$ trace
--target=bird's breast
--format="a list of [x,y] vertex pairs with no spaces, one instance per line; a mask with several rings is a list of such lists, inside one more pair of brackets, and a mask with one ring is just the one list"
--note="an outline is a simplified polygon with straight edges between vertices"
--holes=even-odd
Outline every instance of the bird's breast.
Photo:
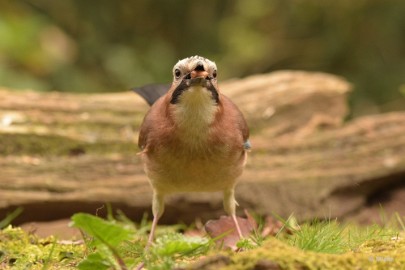
[[246,153],[243,148],[244,145],[235,143],[236,139],[229,137],[225,133],[226,129],[219,129],[215,124],[200,131],[199,135],[190,135],[192,131],[187,131],[190,133],[183,133],[177,130],[167,137],[165,143],[156,148],[152,151],[144,153],[142,157],[145,165],[145,169],[150,179],[152,185],[158,192],[165,193],[200,191],[219,191],[228,189],[234,186],[237,178],[241,175],[246,161]]
[[246,158],[246,154],[244,151],[230,152],[226,146],[216,149],[212,147],[208,147],[203,151],[198,152],[180,147],[174,148],[166,147],[159,152],[152,155],[144,156],[145,169],[150,179],[152,185],[158,192],[163,193],[202,191],[219,191],[228,189],[234,186],[237,178],[241,175]]
[[198,86],[191,87],[181,95],[177,104],[171,106],[172,111],[173,109],[175,121],[180,125],[188,125],[192,124],[197,125],[205,125],[210,124],[213,120],[218,107],[216,103],[212,98],[212,94],[204,87]]
[[[192,87],[181,94],[177,103],[169,105],[169,121],[161,121],[160,128],[150,127],[147,147],[141,154],[146,172],[154,189],[159,193],[168,193],[188,191],[219,191],[233,188],[237,179],[241,174],[246,161],[246,153],[243,147],[243,136],[239,128],[237,118],[233,107],[224,107],[213,100],[210,92],[202,87]],[[170,128],[161,128],[171,122]]]

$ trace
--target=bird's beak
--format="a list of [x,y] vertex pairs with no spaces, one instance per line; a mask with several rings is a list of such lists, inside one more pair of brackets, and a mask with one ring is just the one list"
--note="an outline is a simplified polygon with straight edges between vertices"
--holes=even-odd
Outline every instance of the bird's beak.
[[196,67],[190,73],[188,78],[191,80],[189,80],[189,84],[190,86],[197,85],[206,86],[208,81],[210,80],[209,75],[209,74],[205,69],[203,64],[201,63],[197,63]]
[[206,71],[194,70],[190,73],[191,79],[200,78],[204,78],[204,79],[208,77],[209,73]]
[[196,66],[193,71],[191,71],[190,75],[191,79],[198,78],[206,78],[208,79],[209,74],[205,69],[204,64],[202,62],[198,62]]

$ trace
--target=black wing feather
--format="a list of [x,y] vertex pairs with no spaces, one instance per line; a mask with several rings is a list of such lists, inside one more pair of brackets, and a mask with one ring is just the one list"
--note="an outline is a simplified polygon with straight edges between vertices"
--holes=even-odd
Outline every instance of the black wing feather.
[[157,99],[166,94],[170,87],[170,84],[149,84],[151,85],[146,85],[141,87],[137,87],[130,89],[132,90],[138,94],[143,98],[144,98],[147,103],[151,106]]

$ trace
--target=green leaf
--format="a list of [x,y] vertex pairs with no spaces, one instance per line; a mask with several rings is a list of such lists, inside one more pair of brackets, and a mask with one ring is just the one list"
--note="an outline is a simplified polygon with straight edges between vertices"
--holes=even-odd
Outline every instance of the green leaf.
[[14,210],[14,211],[10,213],[2,220],[0,220],[0,229],[2,229],[9,225],[11,222],[23,212],[23,208],[21,207],[19,207]]
[[102,255],[99,253],[91,253],[86,259],[79,263],[78,268],[80,270],[105,270],[110,268],[111,266],[108,260],[104,259]]
[[123,241],[132,239],[134,233],[129,229],[121,225],[117,224],[113,221],[108,221],[92,215],[83,213],[77,213],[72,218],[72,226],[73,226],[82,230],[90,236],[111,247],[115,247]]
[[209,240],[205,238],[195,237],[186,237],[180,234],[169,234],[157,239],[155,244],[153,247],[153,251],[160,256],[172,256],[176,254],[180,254],[184,256],[192,256],[204,253],[208,251],[210,244]]

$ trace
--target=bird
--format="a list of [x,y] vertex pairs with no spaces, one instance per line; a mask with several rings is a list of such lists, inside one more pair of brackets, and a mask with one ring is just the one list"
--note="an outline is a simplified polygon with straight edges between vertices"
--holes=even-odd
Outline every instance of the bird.
[[173,81],[169,89],[155,101],[151,101],[152,106],[146,114],[140,127],[138,142],[140,150],[139,154],[146,174],[153,190],[152,207],[153,218],[146,249],[152,245],[157,224],[164,211],[164,199],[171,194],[181,192],[222,192],[224,210],[232,219],[239,237],[243,237],[236,215],[235,186],[244,169],[247,159],[247,153],[251,148],[247,123],[242,113],[234,103],[226,96],[220,92],[217,81],[218,71],[215,62],[201,56],[195,55],[178,61],[173,68]]

